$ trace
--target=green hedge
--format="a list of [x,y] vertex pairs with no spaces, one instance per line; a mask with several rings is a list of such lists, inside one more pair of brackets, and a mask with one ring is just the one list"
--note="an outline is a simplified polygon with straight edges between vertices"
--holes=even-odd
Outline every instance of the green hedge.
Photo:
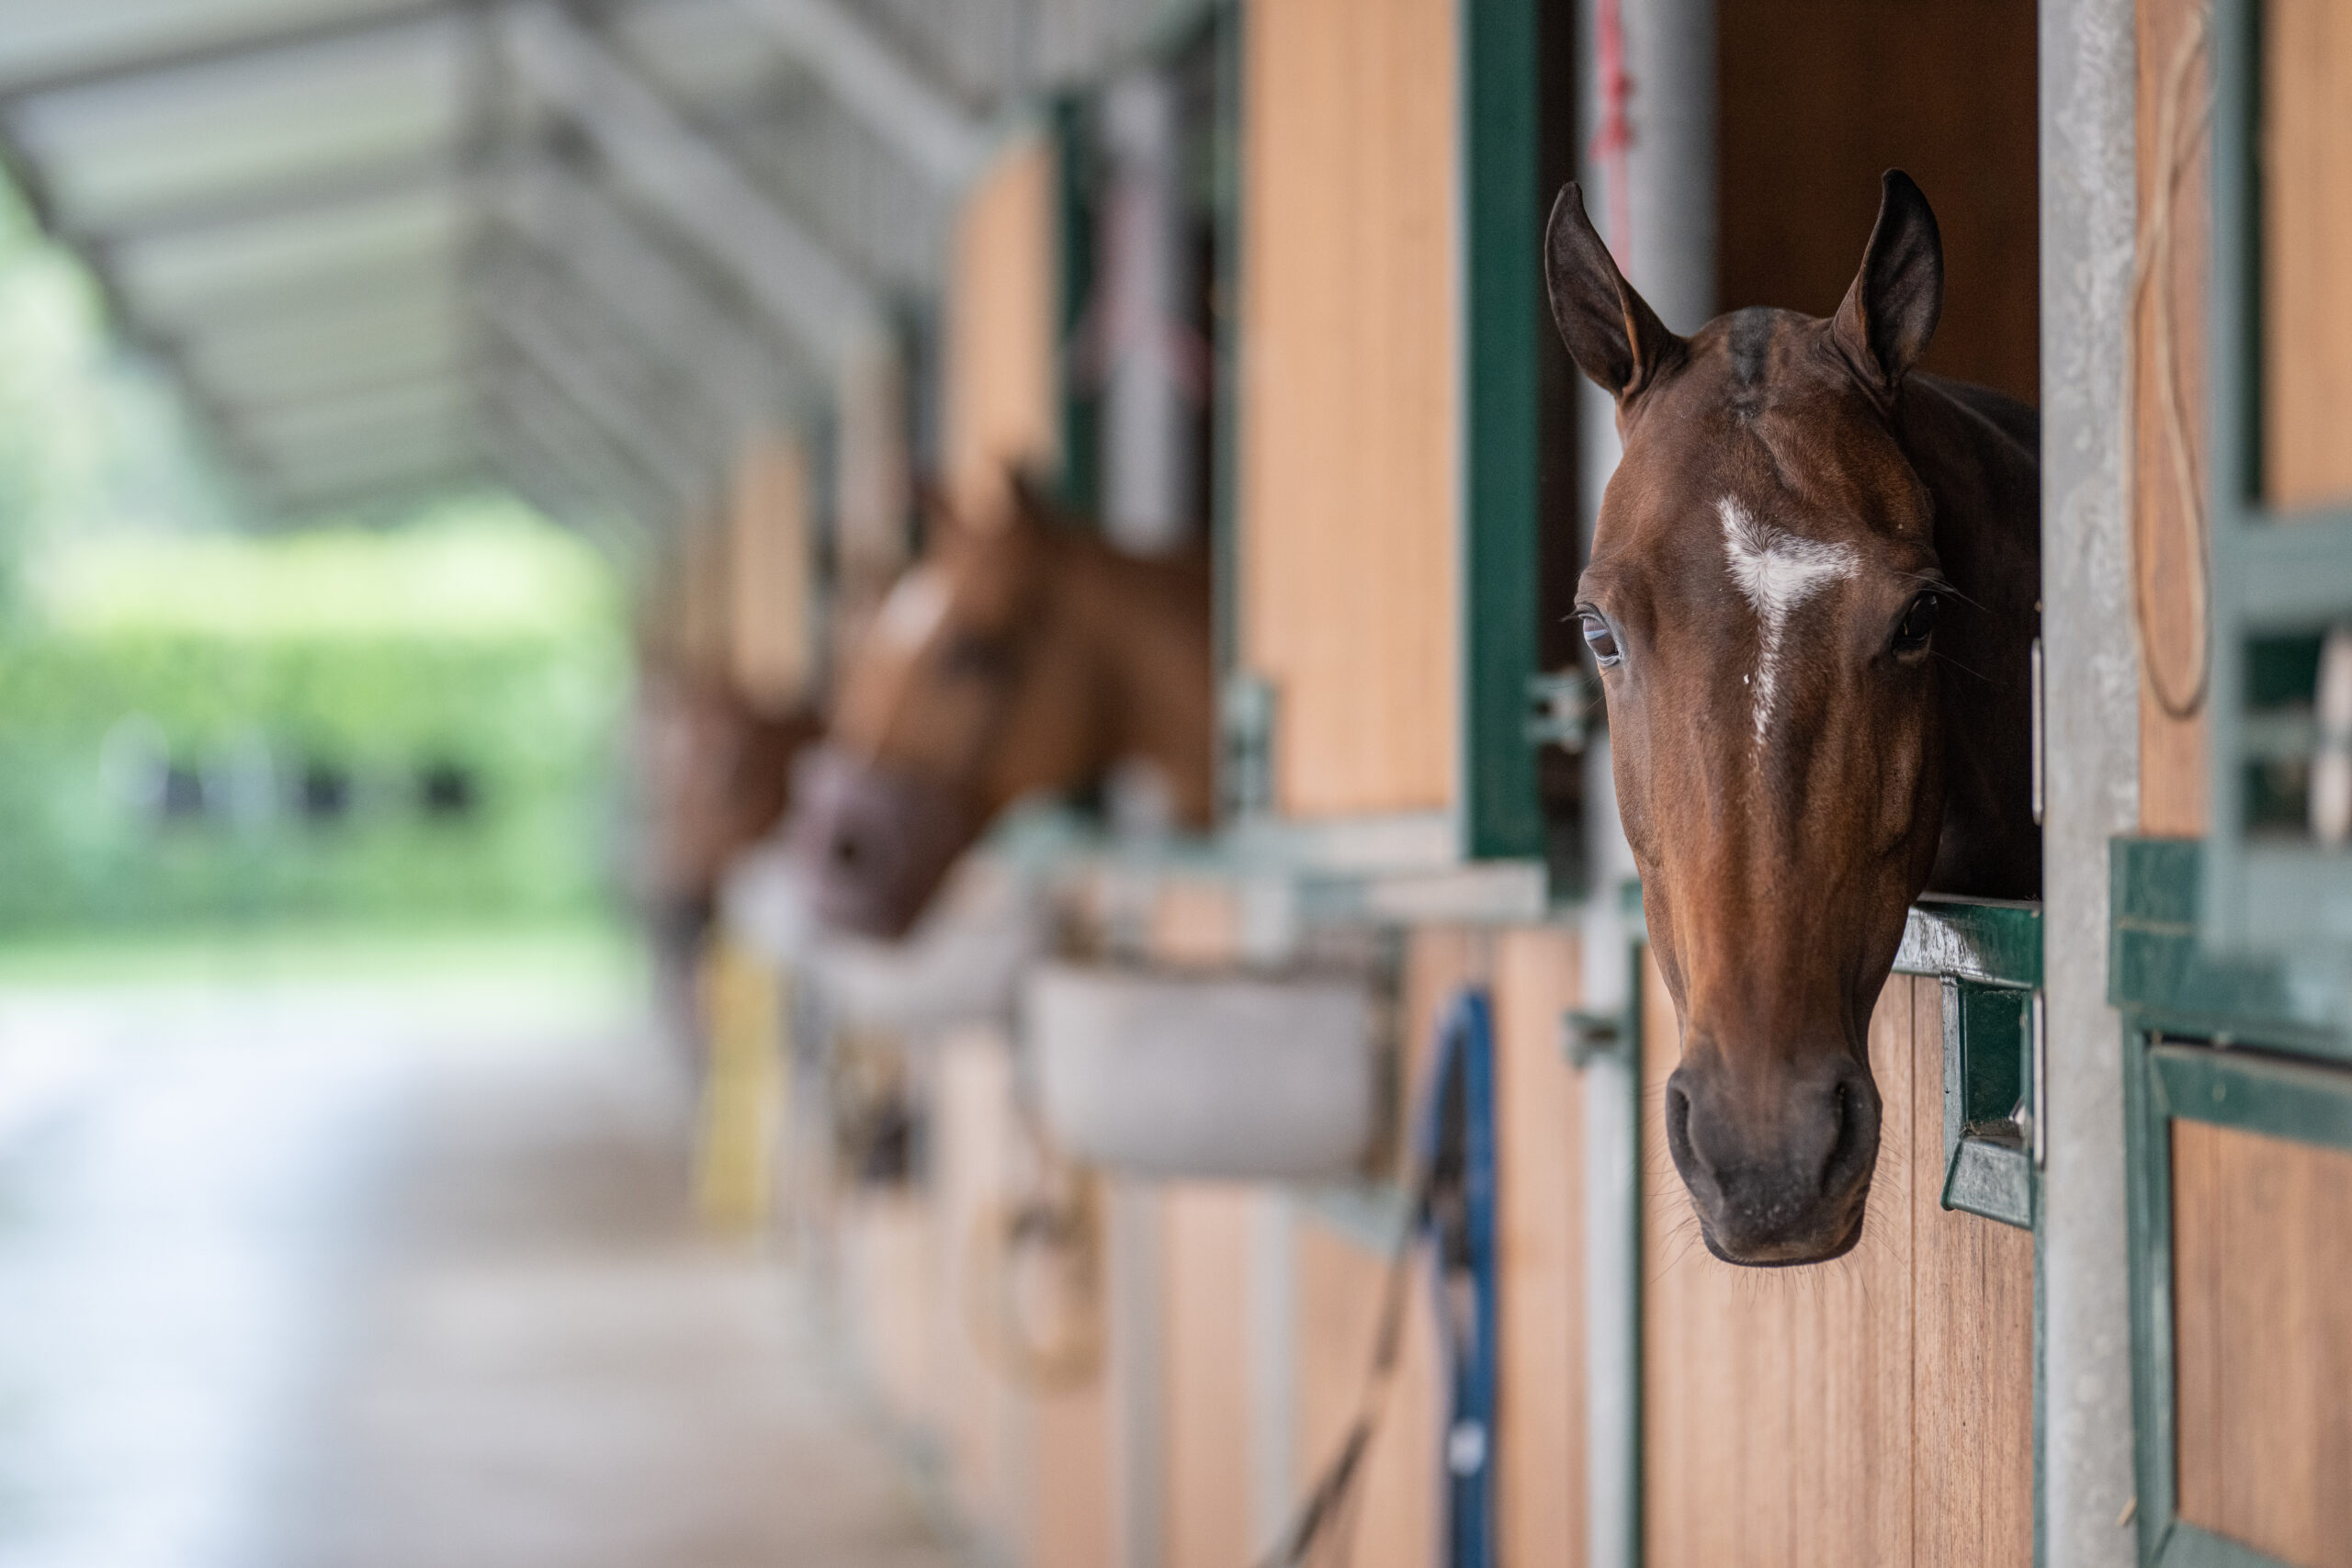
[[[542,918],[593,912],[615,889],[616,736],[628,676],[620,639],[593,593],[559,615],[491,615],[403,631],[401,615],[344,616],[257,614],[234,626],[145,604],[126,614],[94,613],[86,603],[0,639],[0,930],[144,928],[247,919]],[[407,539],[382,536],[339,542],[349,570],[396,579],[403,553],[453,553],[449,528]],[[208,546],[210,554],[251,552],[265,591],[288,552],[319,555],[319,546],[239,541]],[[311,773],[348,781],[346,810],[305,813],[302,779]],[[467,780],[465,809],[428,810],[423,784],[434,768]],[[515,566],[514,523],[506,521],[481,558]],[[166,811],[164,787],[176,782],[180,806],[199,794],[201,809]],[[560,563],[573,541],[534,545]],[[117,569],[107,581],[118,589],[140,574]]]

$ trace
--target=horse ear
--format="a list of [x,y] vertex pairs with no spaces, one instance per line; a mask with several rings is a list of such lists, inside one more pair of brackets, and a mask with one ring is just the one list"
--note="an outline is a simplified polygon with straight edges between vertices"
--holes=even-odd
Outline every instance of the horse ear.
[[1572,181],[1561,187],[1551,211],[1545,236],[1545,278],[1552,316],[1565,345],[1580,370],[1624,406],[1653,385],[1660,371],[1681,357],[1684,341],[1666,328],[1642,297],[1626,281],[1587,216],[1579,186]]
[[1941,311],[1943,268],[1939,225],[1917,184],[1901,170],[1888,170],[1883,176],[1881,207],[1860,269],[1834,319],[1831,332],[1838,347],[1870,389],[1883,399],[1892,396],[1926,350]]

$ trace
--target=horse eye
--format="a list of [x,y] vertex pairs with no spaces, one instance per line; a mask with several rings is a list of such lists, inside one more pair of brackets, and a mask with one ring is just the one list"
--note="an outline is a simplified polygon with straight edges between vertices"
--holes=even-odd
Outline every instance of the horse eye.
[[1583,637],[1598,663],[1604,668],[1617,665],[1622,661],[1623,654],[1607,622],[1596,614],[1587,613],[1579,615]]
[[1898,652],[1917,651],[1926,647],[1934,632],[1940,595],[1928,592],[1920,595],[1910,604],[1895,632],[1894,646]]

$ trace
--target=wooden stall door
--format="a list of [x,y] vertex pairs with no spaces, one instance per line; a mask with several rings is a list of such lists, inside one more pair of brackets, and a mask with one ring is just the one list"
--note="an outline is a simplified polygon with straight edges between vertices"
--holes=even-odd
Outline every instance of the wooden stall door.
[[1245,7],[1239,601],[1241,660],[1276,688],[1275,792],[1284,814],[1308,817],[1441,810],[1453,800],[1458,725],[1458,658],[1457,6],[1453,0],[1268,0]]
[[944,350],[944,481],[956,505],[980,516],[1003,502],[1006,469],[1024,464],[1052,465],[1058,452],[1057,289],[1054,151],[1039,138],[1010,151],[978,181],[967,199],[954,240]]
[[1579,1001],[1581,972],[1577,941],[1566,930],[1532,929],[1505,932],[1498,940],[1495,976],[1500,1371],[1496,1484],[1498,1551],[1504,1563],[1577,1568],[1587,1561],[1583,1159],[1575,1131],[1582,1126],[1581,1081],[1560,1049],[1559,1019]]
[[2352,1154],[2188,1120],[2172,1122],[2176,1388],[2179,1513],[2182,1518],[2302,1568],[2352,1568],[2352,1269],[2344,1261],[2352,1228]]
[[1849,1257],[1827,1265],[1776,1272],[1734,1269],[1705,1252],[1685,1192],[1665,1152],[1662,1091],[1679,1056],[1679,1022],[1653,964],[1645,966],[1645,1468],[1646,1561],[1657,1568],[2024,1568],[2032,1562],[2032,1238],[2029,1233],[1939,1208],[1943,1157],[1941,997],[1937,980],[1898,975],[1890,979],[1871,1024],[1870,1059],[1887,1108],[1863,1240]]

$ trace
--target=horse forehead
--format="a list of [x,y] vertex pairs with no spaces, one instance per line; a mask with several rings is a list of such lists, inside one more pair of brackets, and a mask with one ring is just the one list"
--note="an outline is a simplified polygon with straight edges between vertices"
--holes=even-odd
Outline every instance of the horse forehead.
[[1861,566],[1861,552],[1849,541],[1821,538],[1760,520],[1740,497],[1727,494],[1718,498],[1713,508],[1720,524],[1724,560],[1732,580],[1759,613],[1777,618],[1827,584],[1857,575]]

